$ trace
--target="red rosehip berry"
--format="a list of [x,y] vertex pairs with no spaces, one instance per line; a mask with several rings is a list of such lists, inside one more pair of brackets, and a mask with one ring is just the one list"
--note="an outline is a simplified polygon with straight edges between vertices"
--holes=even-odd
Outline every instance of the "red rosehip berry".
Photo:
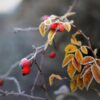
[[1,88],[4,84],[4,80],[0,80],[0,86]]
[[57,23],[52,23],[50,26],[50,30],[56,30],[59,24]]
[[23,58],[20,62],[20,64],[22,68],[27,67],[31,67],[32,63],[29,59],[25,58]]
[[46,20],[50,17],[47,15],[43,15],[45,16],[42,16],[41,20],[45,21]]
[[56,53],[53,51],[49,54],[49,58],[54,59],[56,57]]
[[59,24],[58,27],[58,31],[60,32],[64,32],[65,28],[63,24]]
[[26,68],[25,66],[22,70],[22,75],[26,75],[30,74],[30,68],[26,66]]

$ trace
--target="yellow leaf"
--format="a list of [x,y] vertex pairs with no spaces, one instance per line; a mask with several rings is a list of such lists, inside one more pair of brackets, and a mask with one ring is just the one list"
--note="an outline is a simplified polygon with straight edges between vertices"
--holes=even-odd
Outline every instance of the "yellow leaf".
[[64,25],[65,28],[69,33],[71,29],[71,24],[69,22],[65,22]]
[[66,55],[63,61],[62,67],[65,68],[63,67],[67,66],[70,61],[74,58],[74,55],[72,54],[68,54],[70,55]]
[[97,66],[96,64],[92,64],[94,65],[91,67],[92,74],[94,78],[96,81],[97,82],[100,84],[100,66]]
[[75,69],[79,72],[81,71],[81,64],[79,63],[78,62],[74,57],[72,60],[72,63]]
[[74,77],[70,82],[70,86],[71,92],[75,92],[77,89],[77,77]]
[[72,63],[69,63],[68,65],[67,72],[70,78],[72,79],[73,78],[76,71],[76,69],[74,67]]
[[91,70],[91,67],[87,68],[89,69],[86,69],[83,75],[83,80],[84,86],[86,87],[87,91],[90,86],[92,82],[93,78]]
[[72,44],[68,44],[65,48],[65,52],[68,53],[72,53],[76,51],[77,49],[77,47]]
[[80,78],[80,75],[77,75],[77,85],[80,90],[83,90],[84,87],[83,80],[84,79]]
[[91,67],[91,64],[88,64],[84,66],[81,72],[80,77],[83,77],[84,74],[87,69]]
[[54,37],[55,37],[56,33],[56,32],[51,30],[48,34],[48,42],[51,46],[52,45]]
[[88,54],[88,51],[86,46],[81,46],[81,48],[80,48],[83,54]]
[[81,52],[79,51],[81,50],[77,50],[75,53],[75,57],[78,62],[79,64],[83,58],[83,56]]
[[39,26],[39,28],[40,34],[44,37],[46,34],[45,25],[43,21]]
[[87,56],[83,58],[81,62],[82,65],[84,65],[88,64],[93,63],[94,59],[94,58],[90,56]]
[[50,86],[53,85],[54,80],[62,80],[62,77],[60,75],[52,74],[51,74],[49,78],[49,82]]
[[75,45],[80,46],[82,45],[81,41],[77,41],[76,38],[71,38],[71,43]]

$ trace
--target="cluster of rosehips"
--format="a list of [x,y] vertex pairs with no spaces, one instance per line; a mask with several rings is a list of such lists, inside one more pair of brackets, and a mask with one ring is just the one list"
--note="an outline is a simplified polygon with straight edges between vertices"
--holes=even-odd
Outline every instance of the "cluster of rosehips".
[[[30,74],[31,70],[32,62],[30,59],[24,58],[20,61],[20,65],[22,70],[21,69],[22,75],[26,75]],[[56,54],[53,50],[48,56],[50,57],[48,58],[54,59],[56,56]]]
[[[50,30],[54,30],[53,31],[57,30],[59,32],[64,32],[65,31],[65,27],[63,23],[61,22],[53,22],[50,26]],[[42,17],[43,22],[44,21],[50,18],[50,16],[46,15]],[[54,18],[55,21],[57,18],[57,16],[53,16]]]

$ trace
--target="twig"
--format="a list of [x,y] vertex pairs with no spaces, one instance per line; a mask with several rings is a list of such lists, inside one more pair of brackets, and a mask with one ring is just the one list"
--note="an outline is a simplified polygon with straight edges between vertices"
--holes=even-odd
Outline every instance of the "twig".
[[21,32],[34,31],[38,31],[40,29],[37,27],[31,27],[27,28],[14,28],[14,33]]
[[34,100],[49,100],[46,98],[38,97],[30,95],[24,93],[12,92],[14,91],[10,92],[6,91],[0,89],[0,92],[1,96],[10,96],[8,95],[20,96],[32,99],[32,100],[36,99]]

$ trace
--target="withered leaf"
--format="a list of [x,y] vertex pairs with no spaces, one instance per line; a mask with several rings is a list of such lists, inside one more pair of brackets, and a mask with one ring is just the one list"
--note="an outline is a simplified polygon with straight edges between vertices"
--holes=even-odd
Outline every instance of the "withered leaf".
[[65,53],[72,53],[76,51],[77,49],[77,47],[76,46],[72,44],[68,44],[65,48]]
[[69,62],[70,64],[70,62],[74,57],[74,55],[73,54],[70,54],[66,55],[63,61],[62,67],[64,67],[68,65]]
[[49,78],[49,82],[50,86],[53,85],[54,80],[62,80],[62,77],[60,75],[52,74],[51,74]]
[[75,75],[72,80],[70,82],[70,86],[71,92],[75,92],[77,89],[77,77]]
[[80,50],[77,50],[75,53],[75,57],[79,64],[82,60],[83,58],[82,52],[81,54]]
[[67,72],[70,78],[73,78],[76,71],[76,70],[71,62],[68,64]]
[[97,82],[100,84],[100,67],[95,64],[93,64],[93,66],[91,68],[92,74],[94,78],[96,81]]
[[78,62],[74,57],[72,60],[72,63],[76,70],[79,72],[81,71],[81,64],[79,63]]
[[80,90],[83,90],[84,87],[83,80],[80,76],[80,75],[81,74],[77,75],[77,85]]
[[92,82],[93,78],[91,70],[91,67],[90,67],[87,69],[86,70],[83,75],[83,80],[84,86],[86,87],[87,91],[90,86]]
[[87,56],[83,58],[81,62],[82,65],[84,65],[92,63],[94,60],[95,59],[91,56]]
[[88,54],[88,51],[87,46],[81,46],[81,48],[80,48],[83,54]]

